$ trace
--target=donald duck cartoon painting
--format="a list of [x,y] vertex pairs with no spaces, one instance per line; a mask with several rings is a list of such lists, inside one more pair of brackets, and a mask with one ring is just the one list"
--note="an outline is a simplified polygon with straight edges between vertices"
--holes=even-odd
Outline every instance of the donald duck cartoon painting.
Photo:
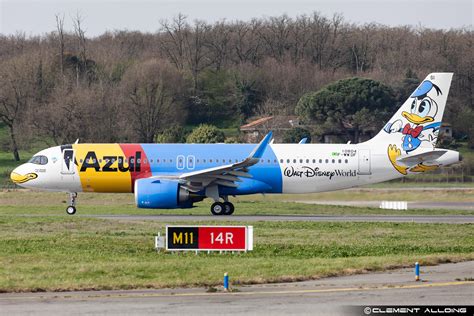
[[[417,149],[420,145],[422,141],[428,141],[432,143],[436,141],[436,137],[442,122],[434,122],[438,110],[438,106],[435,100],[427,94],[433,91],[437,96],[442,95],[440,88],[429,80],[425,80],[415,91],[409,98],[413,98],[409,112],[403,110],[402,115],[408,122],[404,125],[402,120],[397,120],[392,123],[388,122],[384,129],[388,133],[402,133],[402,149],[407,153]],[[425,131],[430,131],[427,136],[423,135]]]
[[441,125],[441,120],[444,110],[444,102],[441,108],[438,104],[439,101],[445,102],[446,98],[439,86],[433,82],[435,77],[433,76],[424,80],[418,87],[404,104],[391,121],[385,125],[383,131],[391,136],[401,133],[401,144],[392,143],[388,148],[388,152],[389,160],[397,171],[404,175],[410,172],[423,172],[433,170],[437,168],[437,164],[432,165],[421,162],[415,166],[409,167],[403,165],[399,163],[399,159],[411,155],[415,155],[420,153],[427,149],[435,147]]

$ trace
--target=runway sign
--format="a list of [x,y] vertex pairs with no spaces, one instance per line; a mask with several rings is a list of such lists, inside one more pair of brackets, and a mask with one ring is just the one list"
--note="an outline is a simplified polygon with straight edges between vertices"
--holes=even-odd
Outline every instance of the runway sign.
[[253,226],[172,226],[166,225],[166,250],[175,251],[191,250],[208,251],[244,251],[253,250]]

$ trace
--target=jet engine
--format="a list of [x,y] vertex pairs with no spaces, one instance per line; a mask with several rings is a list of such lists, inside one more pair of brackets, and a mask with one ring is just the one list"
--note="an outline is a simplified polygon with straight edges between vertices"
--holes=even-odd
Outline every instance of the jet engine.
[[135,181],[134,187],[135,201],[138,208],[147,208],[156,209],[161,208],[165,209],[184,208],[192,207],[192,202],[189,193],[186,189],[182,188],[178,181],[165,179],[148,178],[144,179],[139,179]]

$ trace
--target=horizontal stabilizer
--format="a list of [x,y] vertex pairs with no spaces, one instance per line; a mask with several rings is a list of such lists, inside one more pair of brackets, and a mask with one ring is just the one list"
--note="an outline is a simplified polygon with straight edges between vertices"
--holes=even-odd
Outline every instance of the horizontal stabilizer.
[[434,161],[444,155],[447,151],[448,150],[430,150],[414,155],[404,156],[398,157],[397,161],[407,166],[412,166],[425,162],[430,162]]

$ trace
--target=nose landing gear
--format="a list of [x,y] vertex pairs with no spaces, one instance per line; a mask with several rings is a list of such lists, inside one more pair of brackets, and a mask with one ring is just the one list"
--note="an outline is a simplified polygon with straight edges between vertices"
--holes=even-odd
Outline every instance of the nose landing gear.
[[70,202],[68,203],[70,204],[66,209],[67,214],[70,215],[74,215],[76,212],[76,206],[75,208],[76,203],[77,193],[73,192],[74,193],[69,193]]

